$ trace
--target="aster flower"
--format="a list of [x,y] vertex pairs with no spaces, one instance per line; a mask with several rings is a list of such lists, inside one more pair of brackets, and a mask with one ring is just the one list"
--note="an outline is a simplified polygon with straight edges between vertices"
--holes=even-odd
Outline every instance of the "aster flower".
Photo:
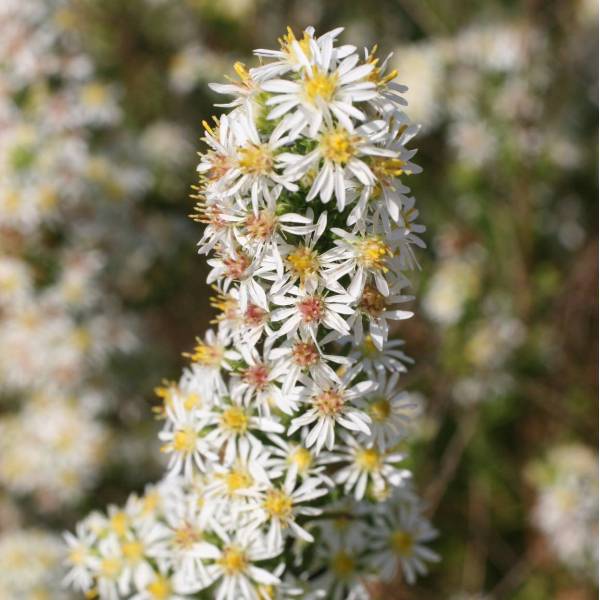
[[[178,383],[160,387],[163,449],[170,454],[170,476],[154,490],[150,509],[141,509],[141,498],[88,520],[90,554],[109,558],[108,564],[73,565],[73,575],[85,590],[98,585],[111,600],[136,588],[138,599],[199,593],[221,600],[267,600],[289,598],[366,599],[366,582],[380,565],[388,574],[391,555],[403,539],[386,537],[384,527],[399,520],[412,531],[421,523],[410,553],[394,560],[410,578],[432,557],[421,550],[430,533],[425,519],[394,514],[392,500],[418,506],[397,448],[415,404],[398,389],[399,375],[410,361],[396,340],[388,342],[389,324],[412,316],[399,307],[411,298],[402,292],[409,284],[404,272],[417,265],[412,249],[421,245],[412,196],[403,179],[419,170],[406,146],[416,131],[402,112],[404,87],[392,83],[388,57],[380,63],[372,49],[362,61],[354,46],[334,44],[341,28],[319,37],[309,27],[298,40],[290,29],[280,40],[280,50],[256,52],[266,62],[254,68],[236,65],[239,80],[212,89],[233,96],[230,113],[205,124],[206,151],[200,157],[196,220],[206,225],[198,251],[210,254],[208,280],[217,294],[210,300],[219,313],[211,329],[188,356],[192,363]],[[141,556],[131,561],[136,546],[123,550],[129,541],[155,559],[148,571]],[[117,549],[103,548],[108,536]]]
[[354,496],[356,500],[361,500],[367,491],[367,486],[371,484],[375,495],[380,494],[387,488],[400,486],[403,480],[410,475],[409,471],[398,469],[396,465],[404,459],[404,454],[390,453],[381,450],[370,442],[362,443],[347,435],[343,435],[344,445],[341,451],[339,460],[343,462],[348,461],[347,465],[337,471],[335,478],[337,484],[344,484],[344,490],[347,494],[354,489]]
[[367,435],[371,433],[369,427],[370,419],[367,414],[355,408],[352,402],[364,394],[376,389],[377,384],[369,380],[351,384],[358,372],[355,368],[345,372],[340,385],[331,385],[324,387],[314,382],[302,400],[311,407],[299,417],[294,418],[288,432],[288,436],[303,426],[311,426],[310,432],[306,437],[306,444],[308,448],[315,446],[315,451],[318,455],[324,445],[331,451],[335,440],[335,431],[337,425],[354,432],[362,432]]
[[401,570],[409,584],[413,582],[418,574],[423,575],[426,571],[426,563],[439,561],[439,557],[424,544],[435,538],[437,533],[422,515],[420,506],[414,502],[404,503],[392,500],[387,503],[386,508],[377,518],[376,526],[371,533],[369,547],[371,554],[371,561],[373,565],[383,578],[390,580]]
[[[286,124],[291,136],[307,128],[309,137],[315,137],[322,124],[332,125],[334,117],[350,132],[354,131],[353,118],[363,122],[367,116],[353,105],[376,97],[375,85],[366,79],[372,69],[372,65],[366,64],[357,66],[359,60],[358,56],[352,54],[337,63],[336,56],[333,50],[333,40],[329,37],[324,40],[322,48],[314,43],[309,44],[313,61],[306,63],[299,81],[293,81],[282,79],[272,79],[261,83],[261,89],[274,95],[266,101],[266,105],[273,108],[268,115],[268,119],[277,119],[296,109]],[[300,49],[299,56],[304,54]]]

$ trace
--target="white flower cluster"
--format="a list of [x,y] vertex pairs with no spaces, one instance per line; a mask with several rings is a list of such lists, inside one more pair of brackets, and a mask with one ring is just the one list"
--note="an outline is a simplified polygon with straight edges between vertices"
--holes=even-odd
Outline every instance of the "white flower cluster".
[[590,449],[582,445],[573,444],[560,446],[553,448],[544,462],[531,467],[531,475],[538,490],[538,496],[533,513],[533,522],[545,535],[551,548],[562,562],[573,571],[597,581],[598,567],[598,458]]
[[[0,487],[13,495],[32,495],[39,510],[54,510],[76,500],[97,476],[109,434],[98,418],[104,400],[98,375],[110,350],[130,348],[134,342],[130,323],[119,308],[110,303],[99,280],[107,258],[93,246],[102,235],[102,224],[83,230],[87,218],[97,210],[101,200],[131,193],[138,179],[126,166],[120,166],[97,152],[92,141],[95,131],[118,122],[119,114],[113,90],[95,80],[90,60],[77,47],[68,28],[67,3],[62,1],[11,0],[0,5],[0,349]],[[107,309],[101,316],[99,309],[101,303]]]
[[142,515],[143,501],[133,497],[123,511],[109,509],[109,518],[92,515],[69,542],[76,549],[70,579],[86,591],[93,589],[103,598],[216,598],[220,600],[283,598],[358,598],[366,595],[366,580],[395,578],[401,568],[409,583],[426,570],[425,563],[438,557],[423,544],[435,536],[411,490],[401,445],[416,406],[396,386],[408,360],[399,341],[388,341],[389,325],[412,315],[400,307],[408,300],[406,270],[416,266],[413,246],[422,246],[414,201],[401,178],[419,171],[405,145],[416,132],[401,110],[403,87],[392,82],[396,75],[370,51],[362,59],[354,45],[334,45],[341,28],[317,38],[309,27],[299,41],[289,29],[278,51],[256,50],[264,64],[251,70],[236,64],[239,79],[212,89],[233,96],[230,112],[205,124],[207,151],[200,157],[197,220],[206,224],[199,252],[212,252],[208,281],[216,286],[217,327],[199,340],[180,382],[160,387],[165,425],[160,436],[169,459],[169,475],[158,490],[163,509]]

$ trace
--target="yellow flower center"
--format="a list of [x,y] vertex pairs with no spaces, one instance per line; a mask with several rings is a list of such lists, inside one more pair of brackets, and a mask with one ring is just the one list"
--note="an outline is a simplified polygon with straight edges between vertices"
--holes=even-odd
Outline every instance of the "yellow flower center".
[[112,515],[110,519],[110,526],[116,535],[121,537],[125,535],[127,531],[129,520],[127,516],[123,511],[119,511]]
[[278,519],[282,521],[288,521],[292,514],[293,501],[292,498],[280,490],[272,489],[267,491],[263,505],[263,507],[270,517]]
[[173,544],[179,548],[185,550],[189,550],[202,539],[202,532],[191,525],[186,524],[174,531]]
[[372,160],[371,167],[372,171],[377,178],[384,183],[388,183],[391,179],[399,177],[404,173],[404,167],[406,166],[406,162],[398,158],[388,158],[378,157]]
[[221,557],[218,561],[218,563],[229,576],[238,574],[245,571],[248,565],[248,561],[246,555],[241,549],[234,546],[225,548]]
[[246,432],[248,424],[248,417],[242,409],[238,407],[230,407],[223,412],[221,418],[221,425],[226,429],[237,434],[242,434]]
[[371,336],[367,334],[364,338],[362,348],[362,353],[365,357],[372,358],[376,357],[379,353],[379,351],[375,345]]
[[223,358],[224,353],[223,348],[199,342],[197,346],[194,348],[194,352],[189,356],[193,361],[202,365],[202,366],[215,367],[219,366]]
[[349,134],[346,130],[339,129],[323,134],[320,141],[322,155],[327,159],[340,164],[345,164],[356,154],[356,145],[357,137]]
[[182,453],[190,453],[195,450],[198,437],[196,431],[190,428],[185,428],[176,431],[173,436],[172,447],[174,451]]
[[199,406],[201,402],[201,399],[199,395],[195,393],[189,393],[185,398],[183,402],[184,408],[189,411]]
[[71,563],[75,565],[81,565],[85,560],[87,553],[85,547],[79,546],[72,549],[69,553],[68,558]]
[[138,541],[134,541],[130,542],[127,542],[122,545],[122,551],[124,556],[131,562],[138,562],[142,558],[144,553],[144,549],[142,543]]
[[349,578],[355,570],[356,562],[352,556],[345,551],[342,550],[334,555],[331,561],[331,567],[336,576],[342,579]]
[[273,156],[271,150],[264,144],[243,147],[238,150],[238,164],[243,173],[251,175],[266,175],[272,171],[273,165]]
[[393,551],[400,556],[407,556],[411,554],[414,543],[414,538],[409,532],[398,530],[393,532],[390,538],[390,543]]
[[101,561],[100,568],[100,572],[102,577],[109,579],[115,579],[119,575],[121,568],[121,563],[119,559],[115,558],[106,558]]
[[143,499],[142,506],[142,510],[144,514],[153,513],[156,509],[158,505],[159,499],[160,498],[158,492],[149,492]]
[[361,449],[356,453],[355,460],[356,465],[362,470],[369,472],[373,472],[379,470],[381,463],[381,454],[374,448],[369,448],[365,449]]
[[85,104],[91,107],[98,107],[104,105],[108,100],[110,96],[107,87],[97,82],[93,82],[85,85],[82,91],[82,99]]
[[385,262],[389,256],[394,256],[388,245],[378,236],[374,236],[366,238],[359,243],[359,260],[362,265],[371,270],[378,271],[388,271]]
[[171,594],[172,590],[169,580],[167,578],[160,576],[147,586],[146,590],[150,593],[151,597],[157,600],[168,600]]
[[317,104],[319,100],[327,102],[330,102],[333,98],[337,89],[338,77],[336,73],[328,75],[317,70],[315,70],[314,74],[306,78],[304,82],[304,89],[305,95],[308,101],[313,104]]
[[239,490],[247,488],[251,486],[254,481],[247,471],[240,469],[234,469],[225,475],[225,482],[227,490],[230,494],[234,493]]
[[312,464],[313,460],[312,453],[311,455],[310,451],[302,447],[298,447],[298,448],[294,450],[290,456],[290,461],[294,463],[297,467],[300,472],[304,473],[308,471]]
[[308,276],[313,275],[317,272],[319,267],[318,254],[314,251],[307,247],[300,246],[287,256],[287,262],[293,274],[300,279],[303,284]]
[[385,398],[381,398],[373,402],[370,407],[370,415],[374,421],[381,423],[386,421],[389,417],[391,413],[391,405],[389,401]]

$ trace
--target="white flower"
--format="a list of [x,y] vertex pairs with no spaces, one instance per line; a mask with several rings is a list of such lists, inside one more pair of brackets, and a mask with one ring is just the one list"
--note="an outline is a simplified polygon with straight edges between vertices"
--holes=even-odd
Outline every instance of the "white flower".
[[344,485],[344,492],[349,493],[353,488],[355,500],[360,500],[364,497],[368,483],[372,484],[374,494],[378,495],[385,491],[389,486],[397,487],[411,474],[406,470],[400,470],[395,465],[404,459],[404,454],[395,453],[390,454],[369,443],[360,443],[348,435],[343,435],[344,444],[339,452],[338,457],[341,462],[350,461],[347,465],[338,471],[335,476],[335,482]]
[[331,451],[335,441],[335,430],[337,425],[355,432],[362,432],[368,436],[370,432],[369,426],[370,420],[367,414],[357,409],[352,403],[362,395],[376,389],[376,383],[368,380],[349,385],[357,374],[356,369],[350,369],[343,377],[341,385],[332,385],[324,388],[313,382],[302,401],[311,407],[299,417],[294,418],[288,432],[289,436],[301,427],[312,425],[310,432],[306,437],[306,444],[308,448],[314,446],[317,455],[325,445]]
[[299,506],[299,504],[308,502],[327,494],[328,490],[321,487],[322,481],[317,478],[305,478],[297,488],[296,482],[290,478],[281,486],[271,487],[263,491],[257,503],[248,505],[248,510],[252,512],[252,518],[261,523],[268,522],[268,531],[266,535],[266,543],[268,547],[273,549],[280,548],[283,543],[283,535],[289,527],[290,534],[307,542],[315,541],[313,536],[298,524],[295,519],[297,515],[315,516],[320,514],[321,510],[308,506]]
[[326,38],[321,48],[311,40],[310,46],[311,56],[310,62],[300,47],[297,55],[303,59],[304,68],[298,81],[293,81],[282,79],[273,79],[260,84],[263,90],[274,95],[266,101],[267,106],[274,107],[268,115],[268,119],[277,119],[294,110],[291,118],[287,119],[286,126],[290,131],[290,137],[308,127],[307,135],[314,138],[322,124],[332,126],[334,117],[350,132],[354,131],[352,118],[362,121],[366,118],[365,114],[354,106],[354,103],[368,101],[376,96],[375,85],[366,79],[374,67],[369,63],[356,66],[359,60],[358,54],[351,54],[338,62],[332,47],[334,41],[330,38]]
[[378,385],[377,391],[366,398],[360,400],[358,404],[371,418],[371,434],[369,438],[380,451],[385,451],[402,441],[407,434],[407,428],[418,412],[419,406],[406,392],[398,391],[399,374],[395,372],[388,378],[384,371],[379,371],[377,379]]
[[[362,340],[361,344],[351,349],[349,357],[354,363],[361,365],[363,371],[367,373],[370,378],[375,378],[378,371],[385,370],[392,372],[404,372],[407,370],[405,363],[412,364],[414,361],[402,351],[398,349],[404,345],[403,340],[389,340],[383,344],[381,349],[377,348],[370,335],[365,335]],[[345,342],[342,339],[340,343]]]
[[307,197],[307,202],[318,196],[323,203],[328,203],[334,193],[337,201],[337,209],[341,212],[346,208],[346,189],[355,182],[367,186],[375,186],[376,178],[365,160],[374,156],[394,158],[397,152],[377,147],[377,143],[386,136],[387,130],[386,121],[373,121],[360,126],[353,133],[344,127],[330,126],[320,131],[316,148],[305,155],[289,153],[282,153],[278,159],[286,166],[285,173],[294,180],[300,179],[318,168]]
[[316,341],[317,332],[320,325],[341,335],[349,334],[350,328],[346,320],[340,315],[355,315],[355,310],[349,305],[354,301],[353,297],[347,294],[327,295],[323,290],[317,290],[310,295],[295,286],[286,290],[285,294],[274,295],[271,300],[275,305],[283,307],[273,311],[271,318],[272,322],[283,321],[282,325],[273,333],[272,338],[278,338],[284,335],[289,335],[298,331],[302,334],[307,333]]
[[421,514],[420,506],[413,502],[399,502],[397,498],[392,498],[386,503],[385,508],[376,518],[376,526],[370,532],[369,548],[371,555],[370,559],[375,569],[384,579],[391,580],[397,573],[401,569],[408,583],[414,583],[417,574],[423,575],[427,572],[426,562],[435,562],[439,559],[438,555],[423,545],[438,536],[430,524]]
[[255,531],[246,529],[237,529],[235,534],[231,536],[222,530],[217,530],[224,546],[214,555],[214,563],[208,567],[210,583],[218,583],[214,596],[215,600],[237,600],[241,598],[252,600],[260,600],[257,589],[261,586],[277,585],[281,581],[278,577],[255,564],[262,561],[276,557],[281,552],[281,548],[272,549],[268,547],[263,537]]
[[254,432],[282,433],[285,428],[276,420],[266,416],[258,416],[254,407],[249,408],[244,406],[239,395],[232,395],[229,402],[224,402],[208,414],[206,420],[206,425],[214,427],[205,437],[206,442],[214,449],[224,451],[224,458],[227,463],[233,462],[241,444],[256,444],[260,443]]
[[216,460],[216,455],[211,452],[205,440],[200,434],[204,426],[204,422],[196,418],[195,413],[186,410],[182,402],[176,402],[167,407],[168,427],[159,433],[159,439],[164,442],[161,451],[170,454],[169,465],[169,471],[172,476],[182,473],[187,480],[191,478],[194,465],[201,471],[205,471],[207,461]]
[[319,343],[314,341],[308,332],[301,334],[296,333],[293,337],[289,338],[280,346],[271,350],[268,357],[278,362],[283,375],[281,379],[283,394],[293,391],[302,373],[307,374],[314,381],[340,383],[340,379],[328,362],[338,366],[350,364],[347,357],[325,354],[321,351]]

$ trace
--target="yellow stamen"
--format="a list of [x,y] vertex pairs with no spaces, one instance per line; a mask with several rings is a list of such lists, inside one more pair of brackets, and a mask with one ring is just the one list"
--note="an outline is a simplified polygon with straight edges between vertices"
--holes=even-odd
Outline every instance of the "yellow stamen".
[[248,418],[243,409],[233,406],[223,411],[221,418],[221,425],[225,428],[237,434],[243,434],[247,431],[248,423]]
[[167,600],[171,597],[172,589],[169,580],[162,576],[160,576],[148,585],[146,589],[151,595],[151,597],[157,600]]
[[300,246],[287,256],[286,260],[293,274],[300,278],[302,284],[308,276],[313,275],[317,272],[319,267],[318,254],[314,251],[307,247]]
[[323,135],[320,142],[322,155],[327,159],[342,165],[347,163],[356,153],[356,144],[358,137],[352,135],[344,129],[336,129]]
[[359,260],[363,266],[371,270],[385,272],[388,270],[385,264],[387,258],[393,256],[393,253],[389,246],[378,236],[373,236],[366,238],[359,243]]
[[311,104],[316,104],[320,101],[329,102],[333,100],[337,87],[338,81],[338,77],[336,73],[330,74],[323,73],[316,69],[313,74],[305,79],[304,84],[304,91],[307,99]]
[[297,467],[300,472],[303,473],[307,472],[311,465],[312,465],[313,459],[312,455],[309,450],[302,447],[298,447],[298,448],[294,450],[290,456],[290,461],[294,463]]
[[353,574],[356,566],[356,561],[352,556],[345,551],[342,550],[334,555],[331,561],[331,567],[333,571],[339,578],[344,579]]
[[218,561],[218,563],[223,569],[227,575],[235,575],[245,571],[248,565],[248,561],[244,552],[240,549],[232,545],[231,547],[225,548],[221,557]]
[[263,503],[263,507],[270,517],[284,521],[288,521],[292,514],[293,503],[292,498],[280,490],[272,489],[267,491],[265,499]]
[[398,530],[393,532],[390,538],[390,541],[392,549],[395,553],[401,556],[407,556],[411,554],[414,544],[414,538],[409,532]]
[[142,543],[138,541],[132,541],[123,543],[122,548],[123,555],[131,562],[139,562],[144,554],[144,548]]
[[267,175],[273,170],[273,155],[270,149],[264,144],[252,145],[243,147],[238,150],[238,163],[239,167],[243,173],[253,175]]
[[379,470],[381,466],[381,454],[374,448],[369,448],[365,449],[362,449],[357,452],[355,458],[356,465],[362,470],[369,472],[373,472]]
[[389,417],[391,413],[391,405],[389,401],[385,398],[381,398],[373,402],[370,407],[369,413],[373,420],[380,423],[385,422]]

